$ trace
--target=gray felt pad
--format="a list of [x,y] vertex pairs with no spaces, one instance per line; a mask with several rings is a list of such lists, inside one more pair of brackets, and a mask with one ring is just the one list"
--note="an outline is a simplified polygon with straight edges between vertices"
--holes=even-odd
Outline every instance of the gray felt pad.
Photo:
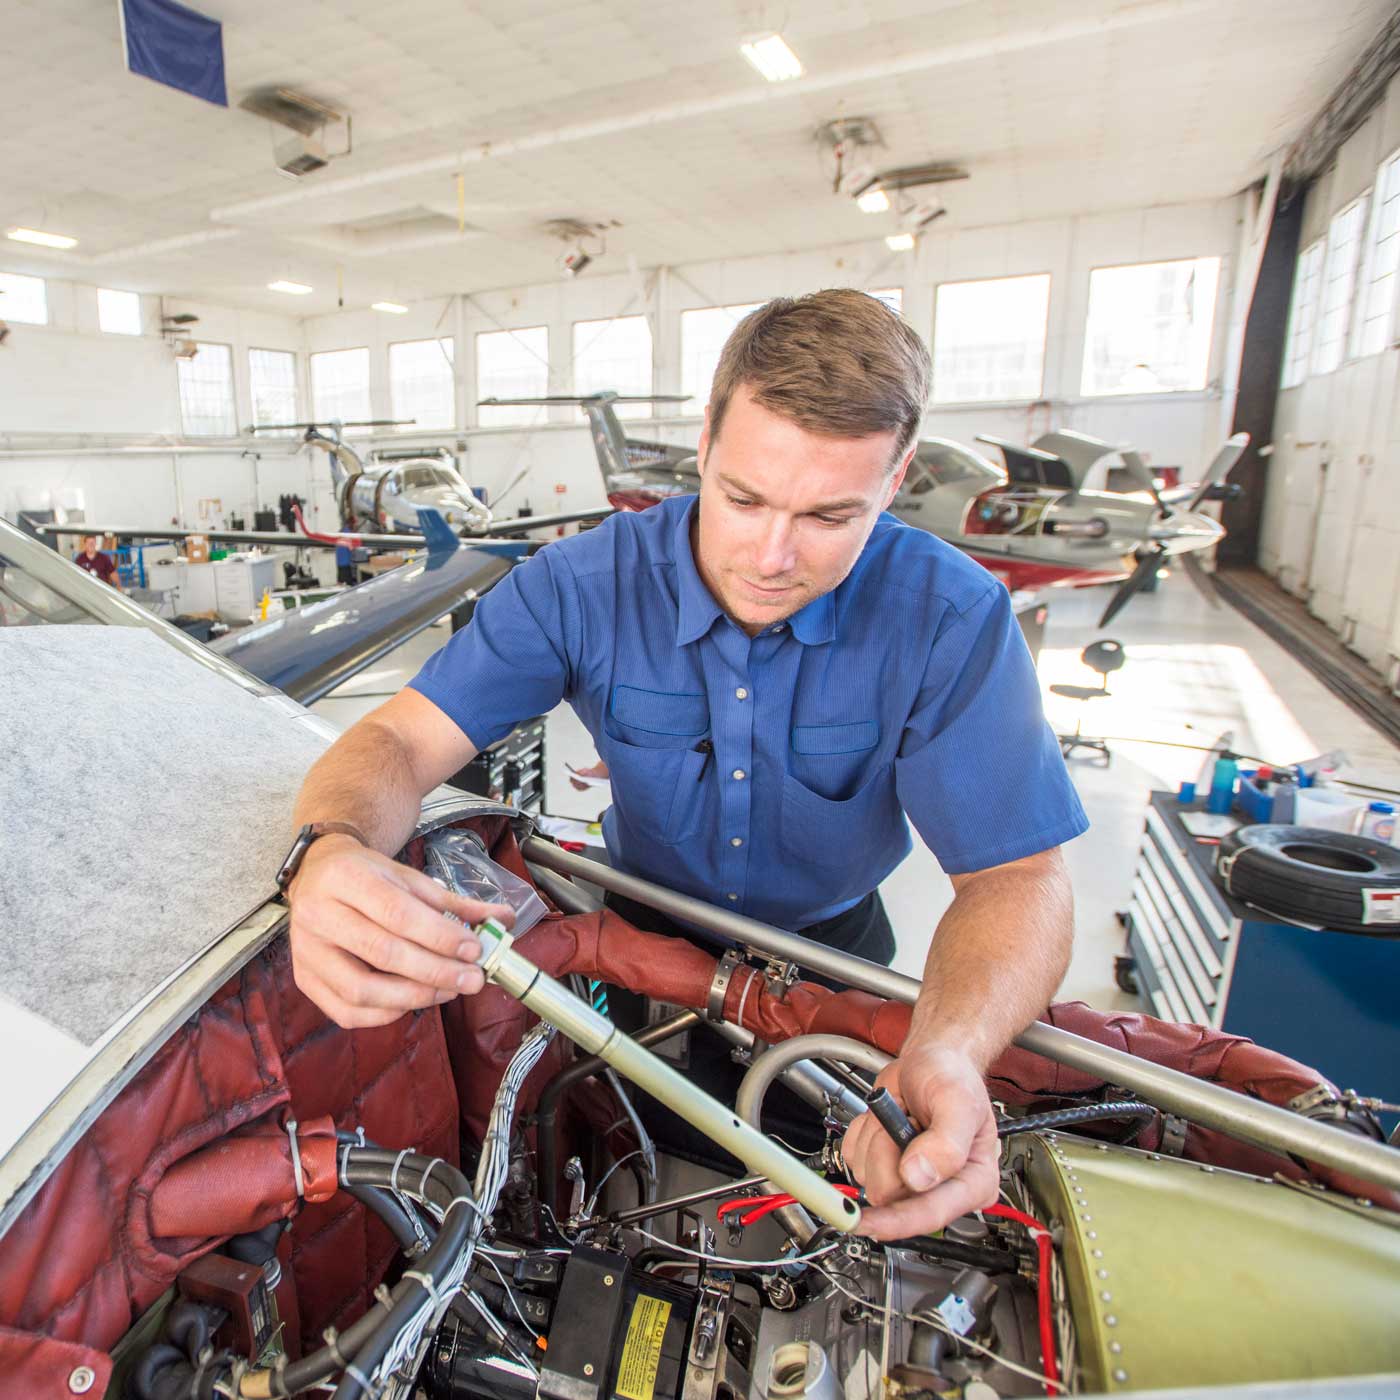
[[0,629],[0,709],[4,745],[0,755],[0,1001],[10,997],[90,1045],[184,962],[275,892],[274,874],[290,843],[292,807],[300,782],[327,742],[276,698],[259,698],[190,659],[151,633],[132,627],[68,626]]

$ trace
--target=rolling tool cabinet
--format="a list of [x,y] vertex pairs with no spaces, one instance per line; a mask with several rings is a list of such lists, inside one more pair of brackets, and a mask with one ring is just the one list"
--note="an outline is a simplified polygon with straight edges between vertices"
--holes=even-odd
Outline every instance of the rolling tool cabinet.
[[1200,842],[1183,827],[1175,793],[1151,793],[1129,906],[1122,918],[1127,930],[1127,954],[1118,964],[1120,986],[1141,993],[1147,1011],[1165,1020],[1197,1023],[1251,1038],[1321,1071],[1341,1088],[1394,1102],[1400,1099],[1400,937],[1308,929],[1233,899],[1216,883],[1213,870],[1217,845]]

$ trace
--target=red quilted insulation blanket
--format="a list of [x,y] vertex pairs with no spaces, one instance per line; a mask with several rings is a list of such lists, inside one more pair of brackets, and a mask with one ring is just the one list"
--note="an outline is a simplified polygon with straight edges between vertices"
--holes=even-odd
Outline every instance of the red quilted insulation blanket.
[[[479,1137],[498,1078],[530,1017],[497,989],[372,1030],[345,1032],[333,1025],[295,988],[285,939],[252,961],[177,1032],[88,1130],[0,1243],[0,1396],[66,1396],[74,1367],[91,1366],[98,1395],[111,1372],[106,1353],[189,1262],[230,1235],[296,1214],[282,1248],[293,1286],[284,1311],[294,1343],[315,1348],[326,1326],[344,1327],[366,1308],[395,1251],[389,1233],[357,1203],[334,1190],[333,1127],[362,1127],[373,1140],[458,1160],[459,1129]],[[715,966],[714,955],[682,941],[637,931],[611,913],[549,918],[518,941],[517,948],[552,973],[582,972],[686,1006],[703,1007]],[[1073,1004],[1050,1007],[1046,1021],[1277,1103],[1321,1082],[1315,1072],[1236,1037]],[[860,992],[835,993],[801,981],[778,1000],[756,981],[744,999],[743,1022],[769,1042],[813,1030],[849,1034],[896,1052],[908,1027],[908,1008]],[[1082,1074],[1013,1048],[994,1066],[989,1085],[995,1097],[1015,1104],[1100,1087]],[[1211,1133],[1191,1130],[1187,1155],[1254,1172],[1298,1169]],[[498,820],[484,825],[499,860],[524,875],[514,841]],[[527,1110],[568,1051],[560,1044],[531,1076],[521,1103]],[[297,1119],[307,1199],[297,1202],[285,1123]],[[736,1019],[746,979],[741,971],[731,982],[727,1011]]]

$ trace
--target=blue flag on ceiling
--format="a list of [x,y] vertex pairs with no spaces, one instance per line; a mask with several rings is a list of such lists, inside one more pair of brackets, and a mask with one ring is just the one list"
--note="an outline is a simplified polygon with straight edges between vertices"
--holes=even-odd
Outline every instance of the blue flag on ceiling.
[[173,0],[120,0],[128,70],[218,105],[228,106],[226,87],[221,24]]

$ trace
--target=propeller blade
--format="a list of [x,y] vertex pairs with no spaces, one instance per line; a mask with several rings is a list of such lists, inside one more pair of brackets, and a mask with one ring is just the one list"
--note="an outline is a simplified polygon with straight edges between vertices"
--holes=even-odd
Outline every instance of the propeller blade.
[[1213,487],[1222,482],[1250,444],[1250,435],[1246,432],[1238,432],[1225,442],[1208,468],[1196,491],[1185,508],[1187,512],[1195,512],[1203,502]]
[[1133,572],[1117,589],[1099,621],[1099,628],[1106,627],[1138,592],[1142,591],[1155,575],[1167,553],[1159,544],[1142,558]]
[[1179,555],[1177,561],[1182,565],[1187,576],[1206,602],[1213,608],[1218,609],[1221,605],[1218,589],[1210,572],[1206,570],[1197,552],[1189,552]]
[[1156,504],[1159,518],[1165,518],[1168,513],[1168,508],[1159,493],[1154,477],[1139,453],[1131,449],[1122,449],[1120,453],[1126,470],[1151,496]]

